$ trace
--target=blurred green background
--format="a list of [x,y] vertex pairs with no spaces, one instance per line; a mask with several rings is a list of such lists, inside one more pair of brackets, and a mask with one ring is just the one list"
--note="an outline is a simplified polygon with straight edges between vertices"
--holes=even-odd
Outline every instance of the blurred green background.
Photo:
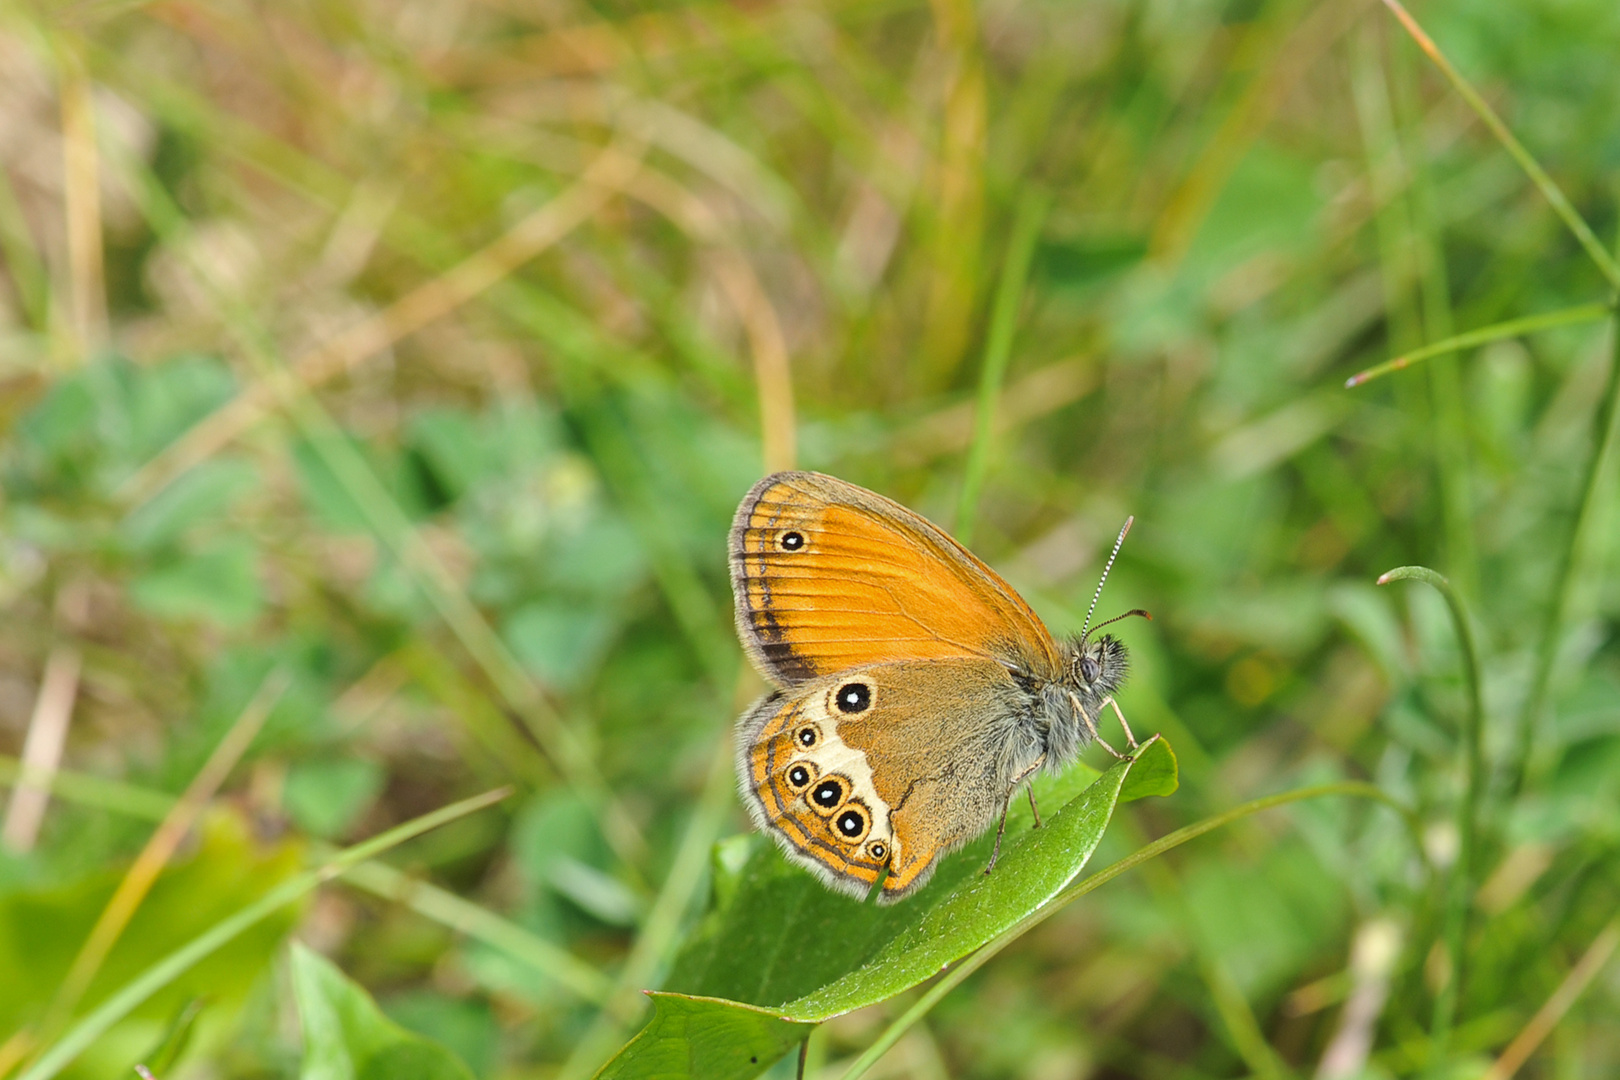
[[[1136,661],[1123,704],[1138,731],[1164,731],[1182,760],[1181,793],[1121,812],[1095,865],[1243,799],[1327,778],[1366,778],[1418,809],[1435,863],[1455,858],[1466,696],[1456,639],[1439,595],[1419,584],[1373,585],[1385,569],[1420,562],[1449,575],[1473,615],[1482,658],[1487,769],[1456,1030],[1438,1050],[1430,1014],[1452,982],[1436,891],[1394,815],[1335,799],[1245,821],[1116,881],[1045,924],[954,991],[870,1076],[1007,1078],[1482,1075],[1579,964],[1591,975],[1519,1075],[1563,1079],[1620,1073],[1620,967],[1608,961],[1620,899],[1620,507],[1612,462],[1587,477],[1613,362],[1611,322],[1593,319],[1435,359],[1351,391],[1345,377],[1416,346],[1504,320],[1607,301],[1614,289],[1500,145],[1381,6],[1350,0],[965,0],[704,4],[487,0],[23,3],[0,6],[0,765],[8,789],[0,870],[0,1076],[144,968],[316,856],[468,794],[510,782],[516,796],[400,849],[395,877],[329,887],[215,955],[97,1043],[69,1075],[128,1076],[135,1060],[167,1060],[166,1077],[294,1077],[301,1055],[283,940],[292,934],[331,958],[400,1024],[449,1045],[479,1077],[584,1076],[639,1023],[637,988],[655,984],[706,901],[710,846],[747,828],[728,773],[731,718],[758,691],[731,633],[724,536],[738,498],[768,466],[820,468],[882,492],[957,530],[1060,631],[1076,630],[1118,523],[1138,517],[1100,610],[1152,609],[1119,629]],[[1610,0],[1493,4],[1424,0],[1414,12],[1610,245],[1620,222],[1620,9]],[[223,738],[263,725],[102,962],[63,980],[129,863]],[[828,1024],[811,1055],[828,1078],[909,1003],[906,997]],[[455,896],[527,930],[524,949],[451,929]],[[23,746],[66,771],[53,799],[12,794]]]

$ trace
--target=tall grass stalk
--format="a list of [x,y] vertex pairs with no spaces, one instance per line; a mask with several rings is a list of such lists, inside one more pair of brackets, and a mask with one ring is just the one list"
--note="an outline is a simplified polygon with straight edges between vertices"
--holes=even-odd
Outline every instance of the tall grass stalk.
[[1026,283],[1043,224],[1050,206],[1050,195],[1039,189],[1029,187],[1019,201],[1009,237],[1006,254],[991,313],[988,335],[980,371],[973,437],[968,452],[953,531],[961,543],[970,545],[977,505],[990,464],[997,409],[1011,354],[1013,341],[1026,292]]
[[1610,355],[1603,389],[1592,415],[1586,439],[1586,453],[1581,465],[1578,502],[1568,516],[1567,534],[1558,548],[1559,555],[1537,636],[1533,670],[1518,721],[1512,772],[1509,779],[1509,793],[1517,793],[1526,783],[1535,781],[1546,767],[1538,761],[1536,735],[1544,715],[1561,638],[1561,628],[1577,575],[1583,533],[1597,497],[1597,487],[1613,433],[1617,408],[1620,403],[1620,310],[1611,321]]
[[1451,969],[1435,1000],[1431,1023],[1431,1066],[1438,1068],[1444,1057],[1454,1025],[1460,985],[1464,974],[1464,944],[1474,889],[1473,876],[1476,870],[1478,820],[1484,781],[1483,744],[1484,720],[1480,670],[1472,625],[1459,593],[1445,577],[1424,566],[1404,566],[1389,571],[1377,578],[1379,585],[1401,580],[1417,580],[1436,588],[1447,602],[1462,656],[1469,705],[1460,737],[1464,788],[1455,812],[1458,849],[1449,879],[1442,932]]

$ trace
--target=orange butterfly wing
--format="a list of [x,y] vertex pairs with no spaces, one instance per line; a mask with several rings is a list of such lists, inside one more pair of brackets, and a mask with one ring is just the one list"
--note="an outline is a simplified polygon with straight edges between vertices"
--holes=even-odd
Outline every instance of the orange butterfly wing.
[[[1022,707],[1023,692],[1003,665],[992,660],[955,658],[922,664],[902,662],[866,666],[802,684],[759,701],[740,722],[738,746],[740,789],[756,823],[776,838],[790,859],[816,873],[828,886],[861,898],[886,869],[880,902],[900,900],[928,882],[941,857],[980,835],[1003,809],[1008,793],[989,764],[1007,749],[1002,744],[1010,721]],[[840,710],[835,697],[854,685],[864,688],[864,702],[857,711]],[[984,723],[964,723],[971,716]]]
[[778,685],[789,685],[865,663],[969,657],[986,658],[1050,679],[1062,674],[1062,660],[1049,632],[1030,608],[1003,579],[939,528],[901,505],[847,482],[814,472],[782,472],[759,481],[740,505],[731,533],[730,554],[738,633],[755,665]]

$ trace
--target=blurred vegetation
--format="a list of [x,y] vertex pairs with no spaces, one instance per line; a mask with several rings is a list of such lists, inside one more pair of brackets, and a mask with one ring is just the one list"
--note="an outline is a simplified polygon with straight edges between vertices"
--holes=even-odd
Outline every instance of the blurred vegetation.
[[[1136,665],[1122,703],[1138,730],[1163,731],[1181,758],[1182,791],[1117,814],[1096,865],[1244,799],[1335,778],[1368,779],[1421,816],[1429,873],[1395,815],[1339,799],[1242,820],[1076,901],[954,989],[869,1075],[922,1077],[1472,1076],[1529,1051],[1520,1076],[1575,1078],[1620,1072],[1620,966],[1611,963],[1620,898],[1620,507],[1609,439],[1618,359],[1605,269],[1385,8],[1352,0],[692,4],[28,2],[0,8],[0,778],[8,787],[0,871],[0,1076],[12,1074],[152,964],[332,852],[473,793],[511,783],[515,797],[439,829],[259,923],[111,1028],[63,1075],[293,1077],[305,1055],[346,1076],[413,1054],[428,1072],[489,1077],[587,1077],[645,1018],[639,991],[665,975],[746,820],[731,791],[729,725],[758,688],[731,635],[724,538],[737,499],[764,470],[798,463],[870,486],[967,535],[1058,630],[1076,629],[1118,522],[1137,515],[1104,608],[1150,607],[1155,621],[1121,624]],[[1425,0],[1414,14],[1608,245],[1620,229],[1620,9],[1610,0],[1508,5]],[[1472,710],[1456,633],[1438,591],[1373,581],[1403,563],[1444,572],[1472,623],[1482,680],[1477,833],[1452,907]],[[1429,359],[1350,391],[1355,372],[1466,330],[1595,304],[1579,319]],[[835,1077],[916,994],[832,1020],[810,1041],[811,1074]],[[51,798],[19,780],[22,757],[57,773]]]

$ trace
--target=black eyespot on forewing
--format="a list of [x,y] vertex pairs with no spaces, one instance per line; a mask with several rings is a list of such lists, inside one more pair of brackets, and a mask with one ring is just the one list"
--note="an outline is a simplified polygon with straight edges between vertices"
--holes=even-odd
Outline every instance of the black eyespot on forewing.
[[865,711],[870,707],[872,700],[872,688],[870,684],[859,681],[850,681],[839,686],[834,695],[833,702],[838,711],[847,715],[857,714]]
[[791,553],[802,551],[807,545],[807,540],[803,532],[792,528],[781,533],[777,538],[777,546],[779,550]]
[[815,786],[810,795],[812,805],[827,812],[835,809],[846,799],[848,789],[846,781],[837,775],[828,777]]

